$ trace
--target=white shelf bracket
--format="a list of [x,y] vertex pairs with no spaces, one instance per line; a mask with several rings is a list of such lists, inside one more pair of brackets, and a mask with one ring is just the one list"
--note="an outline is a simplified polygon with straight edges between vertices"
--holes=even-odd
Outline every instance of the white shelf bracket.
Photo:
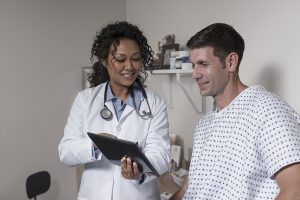
[[170,79],[170,91],[169,89],[170,93],[169,91],[170,97],[169,95],[170,102],[170,106],[169,104],[170,108],[170,109],[174,109],[173,102],[173,79],[174,79],[172,75],[169,75]]
[[182,82],[180,76],[181,78],[181,74],[177,73],[176,76],[176,80],[178,84],[184,93],[190,103],[194,109],[198,114],[204,114],[206,111],[206,103],[205,99],[206,100],[204,96],[202,96],[201,103],[201,111],[199,110],[190,96],[188,92],[185,88]]
[[198,114],[204,114],[206,111],[206,100],[204,96],[202,96],[201,105],[201,110],[199,110],[191,97],[181,81],[181,75],[188,74],[192,74],[192,70],[186,70],[177,69],[173,70],[154,70],[153,73],[158,75],[161,74],[169,75],[170,79],[170,88],[169,92],[170,96],[169,97],[170,101],[169,106],[172,110],[174,108],[173,101],[173,88],[174,76],[172,75],[176,75],[176,81],[187,98],[190,103],[194,109]]

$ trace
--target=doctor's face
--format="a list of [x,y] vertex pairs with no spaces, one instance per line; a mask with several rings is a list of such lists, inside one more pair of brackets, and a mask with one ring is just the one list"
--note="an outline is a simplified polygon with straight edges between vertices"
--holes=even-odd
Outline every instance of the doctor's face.
[[110,82],[113,87],[124,88],[128,88],[134,83],[138,76],[141,70],[142,62],[140,50],[138,44],[134,40],[126,39],[121,39],[119,45],[114,45],[114,44],[110,47],[110,51],[108,56],[107,67],[108,72],[110,77]]
[[197,83],[200,90],[200,94],[204,96],[211,96],[213,97],[222,96],[229,81],[229,73],[227,68],[224,64],[220,62],[220,59],[213,54],[213,47],[204,47],[202,48],[198,48],[190,50],[190,59],[193,65],[193,78]]

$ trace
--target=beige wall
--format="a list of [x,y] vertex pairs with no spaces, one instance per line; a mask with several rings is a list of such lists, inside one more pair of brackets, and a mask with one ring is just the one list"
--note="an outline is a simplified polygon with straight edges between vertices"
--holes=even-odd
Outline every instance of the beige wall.
[[[297,21],[300,17],[300,12],[298,12],[300,6],[300,2],[295,0],[282,1],[280,0],[266,0],[262,1],[258,0],[251,1],[231,0],[222,1],[214,0],[189,0],[185,1],[179,0],[154,0],[150,1],[144,0],[127,0],[127,19],[134,23],[142,25],[146,33],[153,48],[157,50],[157,42],[164,36],[171,33],[176,35],[176,42],[185,45],[187,40],[198,31],[211,23],[220,22],[228,23],[234,26],[241,34],[244,38],[246,43],[246,48],[240,71],[241,78],[247,85],[261,84],[280,95],[300,113],[300,94],[297,85],[300,85],[299,73],[300,75],[299,59],[300,26]],[[182,139],[184,146],[184,154],[186,158],[190,158],[190,150],[192,145],[193,133],[194,128],[200,117],[193,109],[185,97],[179,86],[175,82],[173,90],[174,108],[169,107],[170,125],[171,132],[178,134]],[[150,77],[148,84],[149,88],[154,89],[168,100],[168,89],[169,76],[158,75]],[[194,95],[196,104],[201,105],[201,98],[195,98],[200,95],[191,77],[185,77],[184,83],[186,88],[190,90],[191,96]],[[211,99],[208,97],[208,104],[211,108]]]
[[0,103],[0,155],[1,159],[0,182],[0,200],[27,199],[25,188],[25,180],[28,175],[40,170],[48,170],[52,176],[52,183],[50,191],[38,198],[48,200],[76,200],[76,174],[75,169],[64,166],[59,160],[57,146],[61,138],[70,108],[76,94],[81,88],[81,67],[90,65],[90,49],[95,32],[109,22],[115,20],[126,20],[126,2],[122,0],[90,0],[86,1],[74,0],[0,0],[0,20],[1,34],[0,41],[0,90],[1,94]]
[[[242,80],[247,84],[251,85],[259,83],[278,93],[300,113],[300,96],[298,91],[300,68],[298,64],[298,52],[300,28],[297,21],[300,17],[299,9],[300,3],[295,0],[284,1],[276,0],[252,1],[230,0],[225,1],[211,0],[148,0],[89,0],[85,1],[75,0],[0,0],[0,25],[1,29],[0,46],[0,90],[1,94],[0,103],[0,153],[1,159],[0,182],[0,199],[26,199],[25,182],[27,175],[42,169],[50,171],[52,178],[51,190],[39,199],[52,200],[71,200],[76,198],[76,176],[75,169],[66,167],[58,161],[57,145],[63,133],[63,129],[75,94],[81,89],[81,67],[89,65],[89,55],[91,43],[96,30],[108,22],[120,19],[126,19],[140,26],[148,37],[151,45],[156,50],[158,41],[166,34],[172,33],[176,34],[176,41],[183,45],[197,31],[213,22],[224,22],[232,24],[244,36],[246,43],[246,49],[240,72]],[[148,86],[164,97],[168,104],[171,132],[178,134],[184,147],[184,157],[189,158],[192,145],[193,131],[196,124],[200,117],[194,110],[176,82],[170,86],[170,77],[166,75],[149,76]],[[197,87],[189,76],[184,76],[181,80],[201,111],[201,99]],[[207,98],[207,108],[211,108],[211,100]]]

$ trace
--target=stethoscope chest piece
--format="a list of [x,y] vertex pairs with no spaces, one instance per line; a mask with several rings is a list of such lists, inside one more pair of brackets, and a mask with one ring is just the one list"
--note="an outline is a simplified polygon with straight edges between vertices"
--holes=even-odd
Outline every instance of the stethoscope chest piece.
[[106,120],[111,120],[112,118],[112,113],[105,105],[104,107],[100,112],[101,117]]

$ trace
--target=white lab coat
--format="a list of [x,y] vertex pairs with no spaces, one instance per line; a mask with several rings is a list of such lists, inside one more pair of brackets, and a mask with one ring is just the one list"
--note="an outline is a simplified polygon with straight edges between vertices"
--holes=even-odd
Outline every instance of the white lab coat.
[[[131,106],[126,106],[119,121],[117,119],[113,104],[110,102],[105,103],[113,114],[113,119],[110,121],[104,120],[100,115],[100,111],[103,107],[104,103],[104,93],[105,83],[96,87],[84,90],[79,92],[74,102],[64,131],[64,135],[59,145],[59,156],[61,161],[69,166],[84,165],[84,170],[77,200],[160,200],[157,179],[153,176],[147,177],[143,184],[138,184],[137,181],[129,180],[122,177],[119,166],[112,165],[101,153],[97,161],[92,155],[92,142],[88,137],[87,132],[100,133],[109,133],[114,135],[121,139],[137,142],[160,175],[164,173],[168,170],[168,165],[170,157],[170,147],[168,129],[168,122],[166,106],[163,100],[158,96],[152,92],[147,91],[147,95],[153,118],[142,119]],[[149,112],[146,100],[142,97],[141,105],[139,110],[140,114],[143,111]]]

